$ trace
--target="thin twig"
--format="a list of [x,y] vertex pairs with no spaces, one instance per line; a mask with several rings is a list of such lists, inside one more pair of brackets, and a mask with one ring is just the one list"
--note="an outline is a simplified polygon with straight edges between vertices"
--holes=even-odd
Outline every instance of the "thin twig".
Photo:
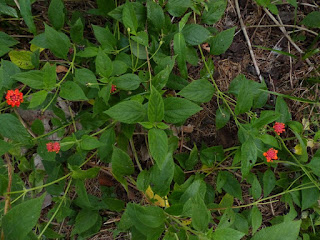
[[[290,63],[290,68],[289,75],[291,88],[293,89],[293,81],[292,74],[293,70],[291,69],[293,69],[292,62],[292,58],[290,55],[289,59]],[[291,53],[290,43],[288,41],[288,52]]]
[[14,108],[14,111],[16,115],[17,115],[19,120],[21,123],[26,129],[33,138],[34,138],[38,137],[32,132],[24,121],[21,117],[17,110]]
[[[265,7],[264,10],[267,14],[273,21],[275,24],[279,26],[279,28],[288,40],[299,53],[304,54],[304,51],[298,46],[297,45],[292,39],[287,32],[285,28],[286,27],[281,27],[285,24],[283,24],[281,19],[278,14],[278,21]],[[314,68],[314,65],[307,57],[306,61],[310,67]],[[317,75],[320,76],[320,75],[316,70]]]
[[243,21],[241,14],[239,5],[238,0],[235,0],[236,11],[240,22],[241,28],[247,42],[250,54],[255,68],[257,74],[261,82],[263,82],[263,76],[262,78],[261,73],[256,60],[252,47],[249,36],[248,35],[246,29],[246,27]]
[[295,25],[288,25],[285,24],[281,25],[255,25],[247,26],[247,28],[259,28],[276,27],[285,27],[294,28],[308,32],[316,36],[318,36],[318,33],[316,32],[303,27]]
[[15,3],[19,10],[20,12],[20,5],[18,1],[19,0],[14,0]]

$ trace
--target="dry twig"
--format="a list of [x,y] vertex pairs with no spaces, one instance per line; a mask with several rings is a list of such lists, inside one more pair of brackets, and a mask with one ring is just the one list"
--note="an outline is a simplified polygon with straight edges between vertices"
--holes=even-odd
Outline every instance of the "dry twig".
[[242,30],[248,45],[249,50],[255,69],[257,74],[261,82],[263,82],[263,76],[262,78],[261,73],[256,60],[252,47],[249,36],[248,36],[245,25],[242,18],[239,5],[238,0],[235,0],[236,11],[240,22],[241,28]]

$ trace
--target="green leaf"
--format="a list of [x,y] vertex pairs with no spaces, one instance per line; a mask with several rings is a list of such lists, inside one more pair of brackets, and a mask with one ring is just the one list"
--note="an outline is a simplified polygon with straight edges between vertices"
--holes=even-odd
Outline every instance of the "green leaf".
[[172,157],[172,153],[166,155],[165,163],[164,163],[162,168],[161,171],[159,167],[154,165],[151,169],[150,172],[150,184],[152,189],[154,193],[159,195],[160,196],[165,196],[169,193],[170,189],[170,186],[174,176],[174,171],[175,167],[174,166],[174,162]]
[[165,160],[168,150],[168,138],[164,130],[158,129],[152,129],[148,131],[148,140],[150,152],[160,170],[161,170],[165,162]]
[[177,123],[185,121],[187,118],[203,109],[196,104],[186,99],[179,98],[175,97],[164,98],[164,103],[165,113],[164,120],[169,123]]
[[[76,22],[71,26],[70,31],[70,36],[73,42],[78,44],[82,42],[83,38],[83,34],[84,28],[83,21],[82,23],[81,18],[78,18]],[[77,54],[78,56],[78,53]]]
[[229,208],[225,210],[222,217],[221,218],[219,223],[217,229],[224,229],[229,227],[233,225],[235,221],[236,217],[235,212],[234,213],[233,209]]
[[18,18],[18,15],[15,9],[11,7],[10,7],[4,3],[0,2],[0,16],[1,14],[11,16],[17,18]]
[[160,5],[155,2],[151,0],[148,0],[147,3],[147,18],[157,31],[162,30],[165,24],[165,18],[163,10]]
[[134,204],[135,212],[135,217],[137,217],[141,222],[147,226],[152,228],[156,228],[164,224],[165,218],[165,216],[163,211],[161,208],[154,206],[147,206],[143,207],[137,204]]
[[145,109],[142,105],[142,104],[136,101],[130,100],[132,101],[127,101],[121,102],[112,107],[106,111],[104,112],[107,114],[112,118],[118,121],[125,123],[132,124],[143,121],[145,117],[146,113]]
[[4,234],[6,240],[25,240],[36,224],[40,216],[41,211],[43,202],[45,197],[45,193],[41,197],[28,200],[19,204],[11,209],[7,214],[3,216],[2,221],[2,227]]
[[34,34],[36,33],[36,27],[34,23],[32,14],[31,9],[31,1],[29,0],[19,0],[20,8],[20,12],[24,20],[30,31],[31,32]]
[[185,169],[188,170],[192,170],[197,163],[198,161],[198,150],[196,144],[194,144],[194,146],[188,158],[185,163]]
[[128,154],[122,150],[116,147],[113,147],[112,160],[111,159],[112,168],[112,172],[118,181],[122,181],[120,180],[123,179],[124,176],[129,175],[134,173],[134,166],[132,161]]
[[86,100],[88,99],[85,95],[83,91],[80,86],[76,83],[72,81],[66,81],[66,82],[62,84],[61,89],[59,95],[63,98],[72,101],[77,101]]
[[111,61],[107,54],[101,51],[98,52],[95,62],[96,68],[97,75],[98,74],[103,77],[107,78],[112,74],[113,70],[113,66]]
[[124,61],[120,60],[115,60],[112,62],[113,66],[113,71],[111,76],[116,76],[121,75],[127,72],[128,66]]
[[164,116],[164,103],[161,95],[152,85],[151,90],[151,92],[148,104],[148,118],[150,122],[160,122],[163,120]]
[[196,24],[188,24],[183,28],[182,33],[184,35],[185,39],[186,42],[191,45],[198,45],[204,42],[210,37],[210,33],[207,29],[200,25]]
[[242,144],[241,149],[241,171],[243,176],[247,176],[252,168],[256,162],[257,158],[257,148],[254,142],[250,137],[249,139]]
[[4,32],[0,31],[0,46],[2,45],[4,46],[11,47],[19,43],[20,42],[16,40],[12,37]]
[[76,56],[86,58],[96,57],[98,53],[99,49],[95,47],[88,47],[86,48],[82,51],[77,52]]
[[175,17],[179,17],[183,15],[187,10],[188,8],[192,6],[191,0],[169,0],[166,5],[166,8],[169,13],[173,16]]
[[56,56],[60,58],[67,59],[67,55],[71,44],[69,39],[67,35],[61,32],[59,32],[49,26],[45,24],[45,36],[48,46],[48,47],[52,53]]
[[320,177],[320,157],[318,157],[314,156],[311,160],[309,164],[307,164],[307,168],[308,166],[313,172],[313,173],[319,177]]
[[203,164],[209,167],[212,167],[215,162],[219,162],[223,160],[224,156],[223,146],[214,146],[212,147],[206,148],[201,150],[200,155],[200,159]]
[[122,13],[122,19],[123,23],[126,28],[126,29],[130,29],[130,33],[131,31],[134,35],[136,33],[138,26],[138,22],[136,14],[134,10],[133,5],[131,2],[126,2],[124,5]]
[[107,26],[103,28],[103,27],[92,25],[93,30],[96,38],[101,45],[103,49],[108,49],[112,50],[116,44],[117,43],[115,38],[113,34],[112,34]]
[[[0,139],[0,156],[1,156],[7,152],[12,148],[13,148],[13,145],[7,142]],[[0,193],[1,195],[1,191]]]
[[132,53],[138,58],[144,60],[148,59],[147,58],[147,53],[145,47],[143,45],[136,43],[138,42],[132,41],[131,42],[131,48],[130,48]]
[[187,23],[189,18],[192,13],[193,12],[188,12],[190,13],[185,14],[181,19],[179,23],[179,32],[181,32]]
[[102,145],[97,138],[89,136],[90,135],[84,135],[81,137],[81,141],[80,145],[81,149],[86,150],[90,150],[100,147]]
[[[232,173],[225,171],[220,171],[217,179],[223,179],[222,189],[226,192],[242,201],[242,192],[240,184],[236,178],[234,177]],[[218,180],[220,181],[222,180]]]
[[285,123],[290,121],[292,117],[291,116],[291,112],[290,114],[289,109],[283,97],[279,96],[278,96],[276,100],[276,102],[275,111],[281,115],[276,121],[281,123]]
[[215,240],[227,240],[225,239],[232,240],[239,240],[246,234],[241,232],[240,232],[231,228],[224,228],[222,229],[216,229],[212,235],[212,239]]
[[211,216],[210,212],[207,208],[203,200],[200,196],[201,195],[197,194],[193,201],[191,212],[192,221],[192,225],[196,230],[204,232],[205,231],[207,231],[209,222],[211,218]]
[[131,40],[132,39],[139,44],[143,46],[148,47],[148,42],[149,42],[148,38],[148,34],[144,31],[141,31],[137,33],[136,36],[131,36]]
[[0,134],[4,137],[6,137],[13,140],[17,142],[26,143],[32,138],[24,127],[16,117],[10,114],[1,114],[0,117]]
[[307,15],[303,20],[301,23],[302,24],[308,26],[306,27],[315,28],[320,28],[320,12],[318,11],[313,11]]
[[224,13],[227,6],[227,0],[217,0],[213,1],[209,1],[207,4],[208,9],[205,9],[202,14],[202,22],[206,24],[211,25],[215,23],[220,20]]
[[235,27],[228,29],[221,32],[216,35],[212,38],[211,38],[209,42],[210,46],[210,54],[217,55],[219,55],[225,53],[226,51],[231,45],[232,44],[235,32]]
[[299,6],[297,4],[297,0],[287,0],[288,3],[295,7]]
[[99,155],[102,161],[106,162],[110,162],[111,160],[111,156],[113,148],[113,146],[115,143],[116,139],[115,132],[113,128],[109,128],[111,129],[107,129],[101,136],[100,139],[99,139],[102,145],[98,150]]
[[[314,187],[315,188],[310,188],[301,190],[301,209],[302,211],[306,209],[310,208],[315,205],[316,205],[320,195],[318,188]],[[303,184],[310,184],[311,182],[308,177],[304,177],[302,183]]]
[[275,120],[279,118],[280,114],[274,111],[268,110],[264,110],[266,111],[262,111],[259,118],[254,120],[252,124],[253,129],[254,128],[258,128],[259,129],[270,123],[274,122]]
[[31,128],[32,132],[33,132],[38,135],[40,135],[44,134],[45,128],[44,130],[44,126],[41,120],[39,119],[35,119],[37,120],[34,120],[31,126]]
[[279,240],[279,236],[281,236],[281,239],[286,240],[296,240],[298,237],[300,229],[301,221],[301,220],[297,221],[289,221],[274,225],[274,226],[264,228],[255,234],[251,240]]
[[216,128],[219,129],[220,129],[224,127],[230,119],[230,111],[224,107],[219,107],[216,111],[216,120],[215,118]]
[[246,112],[250,110],[253,104],[253,94],[249,86],[250,83],[247,81],[243,81],[240,88],[239,93],[237,96],[237,103],[235,109],[235,114],[241,114]]
[[268,134],[264,134],[260,136],[259,139],[264,143],[268,145],[272,146],[276,148],[280,148],[278,141],[276,138]]
[[42,90],[37,92],[33,94],[32,93],[32,98],[28,107],[29,108],[34,108],[42,104],[45,100],[47,96],[48,92],[46,90]]
[[10,51],[8,55],[9,55],[11,61],[16,65],[22,69],[26,69],[27,70],[35,68],[33,64],[32,63],[32,54],[34,54],[30,51],[20,50],[22,51],[11,50],[13,51]]
[[174,56],[171,61],[167,63],[165,68],[158,73],[152,80],[152,83],[155,88],[159,91],[164,87],[166,86],[168,80],[173,68],[175,59],[175,56]]
[[48,10],[48,16],[51,23],[56,30],[60,30],[64,26],[65,18],[64,8],[64,4],[62,0],[52,0],[50,3]]
[[181,90],[178,94],[190,100],[201,103],[208,102],[212,99],[215,89],[214,87],[208,80],[204,79],[199,79],[201,80],[197,80],[193,81],[188,85]]
[[259,199],[261,197],[262,189],[259,181],[255,175],[254,178],[251,189],[251,194],[255,200]]
[[128,91],[130,90],[134,90],[138,88],[140,86],[141,80],[138,75],[134,74],[131,74],[129,73],[115,78],[112,83],[115,85],[116,85],[117,88]]
[[9,51],[10,53],[11,48],[8,47],[3,45],[0,45],[0,57],[1,57],[8,53]]
[[75,225],[72,231],[71,236],[73,236],[76,234],[80,234],[86,231],[96,224],[97,221],[99,216],[99,212],[98,211],[94,211],[87,209],[82,209],[77,215]]
[[15,80],[19,81],[31,87],[31,88],[38,89],[40,90],[44,88],[44,84],[43,79],[44,76],[42,71],[38,70],[32,70],[30,71],[18,73],[12,76]]
[[100,170],[100,168],[96,167],[86,170],[76,169],[72,169],[72,178],[77,179],[78,179],[82,180],[95,178],[98,174]]
[[187,78],[188,74],[186,62],[186,53],[187,49],[185,39],[182,33],[176,33],[174,36],[174,52],[177,56],[177,62],[180,72],[180,73],[183,78]]
[[43,79],[44,87],[46,90],[50,90],[56,87],[57,76],[56,71],[56,65],[51,65],[48,63],[47,62],[41,70],[43,73]]
[[252,230],[252,234],[253,234],[258,230],[262,223],[262,215],[258,207],[257,206],[253,206],[252,210],[251,211],[251,220]]
[[93,85],[89,87],[95,88],[99,88],[97,84],[97,80],[95,74],[91,71],[89,69],[83,68],[81,69],[75,69],[75,76],[74,80],[81,85],[87,87],[88,82],[89,83],[92,83]]

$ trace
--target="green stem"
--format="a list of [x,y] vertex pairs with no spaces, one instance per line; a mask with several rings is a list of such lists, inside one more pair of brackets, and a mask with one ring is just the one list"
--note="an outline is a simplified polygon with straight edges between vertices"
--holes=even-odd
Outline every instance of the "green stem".
[[75,58],[76,56],[76,48],[74,44],[73,47],[74,52],[72,62],[70,64],[69,68],[67,72],[64,76],[58,84],[57,82],[57,88],[53,97],[44,109],[42,109],[41,113],[43,114],[46,110],[52,103],[56,97],[60,89],[62,83],[67,77],[71,71],[73,72]]
[[73,174],[71,173],[68,174],[58,179],[46,184],[39,186],[31,188],[18,191],[8,192],[5,194],[15,194],[24,193],[24,194],[28,192],[33,191],[35,190],[44,188],[59,182],[67,178]]
[[103,132],[116,124],[117,121],[114,121],[108,125],[104,128],[100,130],[99,131],[92,134],[89,136],[93,136],[92,137],[97,135]]
[[44,234],[46,230],[49,226],[55,217],[62,205],[66,199],[67,194],[70,188],[72,182],[72,178],[69,182],[64,194],[57,208],[44,228],[41,232],[38,237],[38,239],[41,239],[42,235]]
[[70,123],[69,123],[60,127],[56,129],[51,131],[51,132],[45,134],[37,137],[32,140],[36,140],[47,136],[51,135],[56,132],[69,126],[73,123],[72,122]]
[[281,142],[286,151],[289,152],[289,153],[297,163],[297,164],[303,171],[308,177],[313,184],[320,190],[320,186],[319,185],[316,181],[312,176],[310,173],[300,162],[294,155],[287,147],[284,142],[282,138],[278,137],[278,138]]
[[[151,58],[152,60],[153,58],[157,53],[160,49],[163,43],[164,42],[160,41],[159,45],[155,52],[156,53],[153,53],[149,59],[150,62]],[[147,60],[146,62],[145,62],[139,66],[139,67],[135,69],[137,71],[138,70],[146,64],[149,62]]]
[[142,170],[143,172],[143,170],[139,161],[137,153],[135,148],[134,143],[132,139],[132,138],[129,140],[131,148],[134,154],[134,157],[136,161],[138,167],[141,173]]

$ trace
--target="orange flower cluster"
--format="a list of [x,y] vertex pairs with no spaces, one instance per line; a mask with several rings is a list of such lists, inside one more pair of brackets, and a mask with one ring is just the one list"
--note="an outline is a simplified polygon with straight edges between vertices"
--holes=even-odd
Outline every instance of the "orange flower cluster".
[[48,152],[54,152],[58,153],[60,150],[60,143],[58,142],[50,142],[46,144],[46,145]]
[[21,103],[23,103],[24,99],[23,101],[23,94],[21,91],[20,93],[18,89],[14,89],[16,90],[8,90],[5,99],[6,97],[7,103],[7,104],[12,106],[12,107],[16,106],[19,107]]
[[263,153],[263,156],[265,156],[267,160],[267,162],[273,162],[273,160],[277,160],[278,158],[277,154],[278,152],[279,151],[272,148],[271,147],[268,151]]
[[285,124],[283,123],[276,122],[273,127],[275,132],[279,135],[281,134],[279,133],[285,132]]

